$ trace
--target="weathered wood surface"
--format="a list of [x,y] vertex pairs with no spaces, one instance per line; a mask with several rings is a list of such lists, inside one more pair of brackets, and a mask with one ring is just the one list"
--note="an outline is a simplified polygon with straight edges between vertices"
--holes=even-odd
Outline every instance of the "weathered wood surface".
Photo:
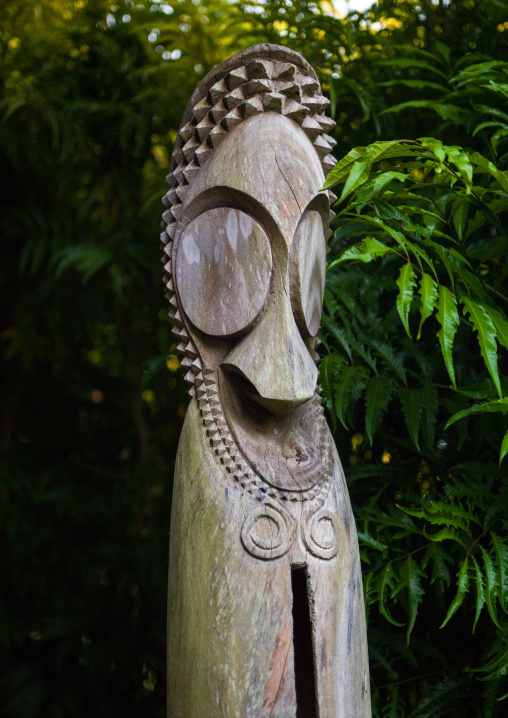
[[323,295],[329,196],[320,190],[334,161],[329,153],[334,143],[326,134],[334,124],[323,114],[327,104],[313,71],[301,56],[282,47],[262,45],[230,58],[204,79],[190,100],[175,147],[162,236],[168,297],[191,396],[176,465],[171,528],[168,618],[168,718],[368,718],[371,712],[363,599],[357,537],[343,473],[316,388],[315,346]]

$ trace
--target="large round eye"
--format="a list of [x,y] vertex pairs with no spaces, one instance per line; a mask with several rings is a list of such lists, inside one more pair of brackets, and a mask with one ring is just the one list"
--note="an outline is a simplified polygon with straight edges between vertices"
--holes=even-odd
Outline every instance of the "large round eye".
[[308,211],[302,218],[297,228],[291,247],[290,267],[291,301],[294,314],[301,331],[306,337],[314,337],[319,329],[323,300],[326,263],[326,245],[321,215],[316,211]]
[[221,207],[206,211],[193,220],[184,231],[177,248],[176,265],[176,284],[183,308],[192,323],[203,332],[210,335],[223,337],[237,334],[249,328],[259,315],[265,303],[269,287],[272,265],[271,247],[264,230],[252,217],[237,209]]

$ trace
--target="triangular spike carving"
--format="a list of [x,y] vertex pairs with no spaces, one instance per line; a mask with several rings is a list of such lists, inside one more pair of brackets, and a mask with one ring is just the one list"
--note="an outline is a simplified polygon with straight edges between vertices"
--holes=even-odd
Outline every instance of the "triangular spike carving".
[[192,373],[190,372],[188,372],[184,377],[184,379],[188,384],[193,385],[194,383],[194,377]]
[[175,188],[176,197],[174,202],[175,204],[182,201],[182,197],[184,196],[185,192],[188,188],[189,184],[185,177],[185,171],[189,165],[185,165],[185,169],[183,171],[183,176],[180,184]]
[[175,187],[172,187],[166,194],[166,196],[170,203],[171,204],[175,201],[176,197],[176,191]]
[[246,67],[247,75],[250,80],[255,79],[269,79],[271,74],[272,66],[270,62],[264,60],[256,59],[249,63]]
[[208,138],[214,149],[218,147],[225,138],[228,132],[218,124],[210,133],[209,138]]
[[319,89],[319,83],[316,79],[306,76],[298,75],[296,79],[297,81],[303,89],[305,94],[309,94],[308,95],[316,93]]
[[[166,234],[171,242],[174,238],[176,227],[175,223],[170,223],[166,228]],[[170,248],[166,247],[166,251]]]
[[242,90],[243,90],[245,96],[247,97],[271,91],[272,89],[271,83],[267,80],[263,79],[253,79],[243,86]]
[[293,82],[286,82],[278,91],[286,96],[296,100],[296,101],[300,102],[302,96],[301,89],[300,85],[296,82],[292,81]]
[[170,209],[163,211],[162,218],[167,225],[174,221],[172,214]]
[[194,120],[190,120],[180,129],[179,133],[182,138],[186,143],[190,138],[194,136],[195,130],[195,124]]
[[205,97],[194,107],[192,111],[194,116],[199,123],[207,113],[208,113],[212,106],[206,97]]
[[283,108],[283,114],[287,116],[295,121],[300,124],[302,123],[305,117],[309,114],[310,110],[306,106],[295,101],[287,98],[285,101]]
[[325,132],[329,132],[334,129],[336,124],[334,120],[325,115],[321,115],[314,117],[319,123],[322,127]]
[[329,154],[321,160],[321,162],[325,175],[334,167],[337,162],[337,160],[330,154]]
[[218,124],[223,117],[228,113],[228,109],[222,101],[220,101],[211,109],[211,114],[215,123]]
[[282,94],[273,92],[263,94],[263,104],[267,110],[273,111],[278,113],[282,113],[282,108],[283,102],[285,98]]
[[183,162],[178,165],[178,166],[174,171],[174,175],[178,181],[180,183],[184,177],[183,172],[187,164]]
[[233,70],[228,74],[227,79],[227,83],[230,91],[247,81],[247,73],[245,67],[240,67]]
[[194,158],[192,161],[184,171],[184,175],[187,182],[190,182],[195,175],[199,172],[199,166],[195,160]]
[[185,346],[184,349],[185,354],[193,359],[197,358],[198,357],[198,353],[193,344],[190,340]]
[[179,164],[183,158],[183,154],[182,149],[184,143],[182,143],[178,148],[173,151],[172,160],[173,161],[175,166]]
[[320,105],[320,110],[321,114],[330,104],[330,100],[327,97],[323,96],[318,96],[318,100]]
[[206,143],[202,143],[196,151],[195,158],[200,166],[201,168],[205,162],[206,162],[211,151],[211,149]]
[[228,110],[232,110],[243,102],[245,98],[240,88],[235,89],[235,90],[224,97],[223,101]]
[[337,145],[337,143],[335,139],[331,136],[326,134],[322,136],[325,141],[333,148]]
[[228,92],[228,88],[224,79],[223,78],[211,87],[209,93],[211,101],[214,105],[224,97]]
[[201,361],[199,357],[197,357],[192,360],[191,364],[191,368],[192,372],[196,375],[200,373],[202,369],[202,366]]
[[317,151],[320,158],[322,158],[329,154],[333,148],[324,138],[323,136],[318,136],[313,144]]
[[244,119],[263,112],[264,110],[263,104],[260,97],[254,96],[246,101],[244,105],[242,106]]
[[303,98],[302,102],[309,108],[312,114],[314,114],[321,111],[321,98],[315,96],[313,97],[307,97]]
[[202,373],[195,376],[195,383],[197,387],[200,387],[204,385],[204,379]]
[[329,201],[331,206],[336,202],[338,198],[336,194],[330,190],[328,192]]
[[174,221],[178,221],[179,218],[182,210],[182,204],[180,203],[176,203],[172,206],[171,210],[172,216],[173,214]]
[[208,116],[205,116],[197,126],[196,125],[196,130],[201,142],[204,142],[212,128],[214,127],[215,123],[210,120]]
[[302,128],[309,138],[313,141],[322,133],[322,129],[318,122],[310,117],[306,117],[302,124]]
[[168,195],[164,195],[162,198],[162,202],[165,207],[168,208],[170,207],[171,203],[171,202],[167,196]]
[[174,323],[180,326],[183,326],[183,323],[181,315],[178,309],[175,310],[173,307],[170,307],[169,313]]
[[194,136],[183,146],[183,153],[188,162],[192,157],[200,143]]
[[224,128],[228,131],[232,130],[243,121],[242,117],[237,107],[235,109],[230,112],[223,118],[221,123]]
[[283,80],[288,81],[293,79],[295,75],[296,71],[296,66],[292,64],[288,63],[279,63],[275,66],[275,70],[273,75],[273,79],[279,80]]

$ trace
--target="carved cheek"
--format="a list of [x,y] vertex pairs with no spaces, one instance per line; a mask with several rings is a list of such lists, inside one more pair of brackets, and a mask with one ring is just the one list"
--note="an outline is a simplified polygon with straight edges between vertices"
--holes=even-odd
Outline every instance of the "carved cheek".
[[291,246],[290,261],[290,271],[291,303],[296,320],[302,334],[306,337],[314,337],[319,329],[323,300],[326,263],[326,244],[322,219],[320,214],[316,211],[309,211],[304,214],[298,226]]
[[269,288],[272,269],[272,257],[270,244],[263,228],[249,215],[237,209],[220,207],[202,213],[188,225],[178,243],[175,262],[177,290],[184,310],[192,324],[206,334],[218,337],[235,336],[245,331],[255,322],[264,306]]

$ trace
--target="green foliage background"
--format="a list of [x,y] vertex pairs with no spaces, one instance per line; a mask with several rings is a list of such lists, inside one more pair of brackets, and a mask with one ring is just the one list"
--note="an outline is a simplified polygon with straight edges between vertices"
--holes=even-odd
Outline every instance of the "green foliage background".
[[304,53],[318,71],[337,123],[337,165],[329,181],[338,195],[323,318],[321,382],[347,477],[357,519],[365,580],[374,716],[381,718],[469,717],[500,718],[506,714],[508,643],[507,430],[508,116],[508,4],[502,0],[380,1],[367,12],[339,19],[330,4],[275,0],[263,3],[192,0],[110,4],[97,0],[7,0],[0,6],[0,149],[4,182],[0,218],[3,249],[0,268],[2,381],[0,512],[0,714],[16,718],[164,716],[165,593],[172,470],[186,399],[163,296],[157,237],[165,175],[182,112],[195,85],[211,67],[243,47],[265,40],[288,45]]

